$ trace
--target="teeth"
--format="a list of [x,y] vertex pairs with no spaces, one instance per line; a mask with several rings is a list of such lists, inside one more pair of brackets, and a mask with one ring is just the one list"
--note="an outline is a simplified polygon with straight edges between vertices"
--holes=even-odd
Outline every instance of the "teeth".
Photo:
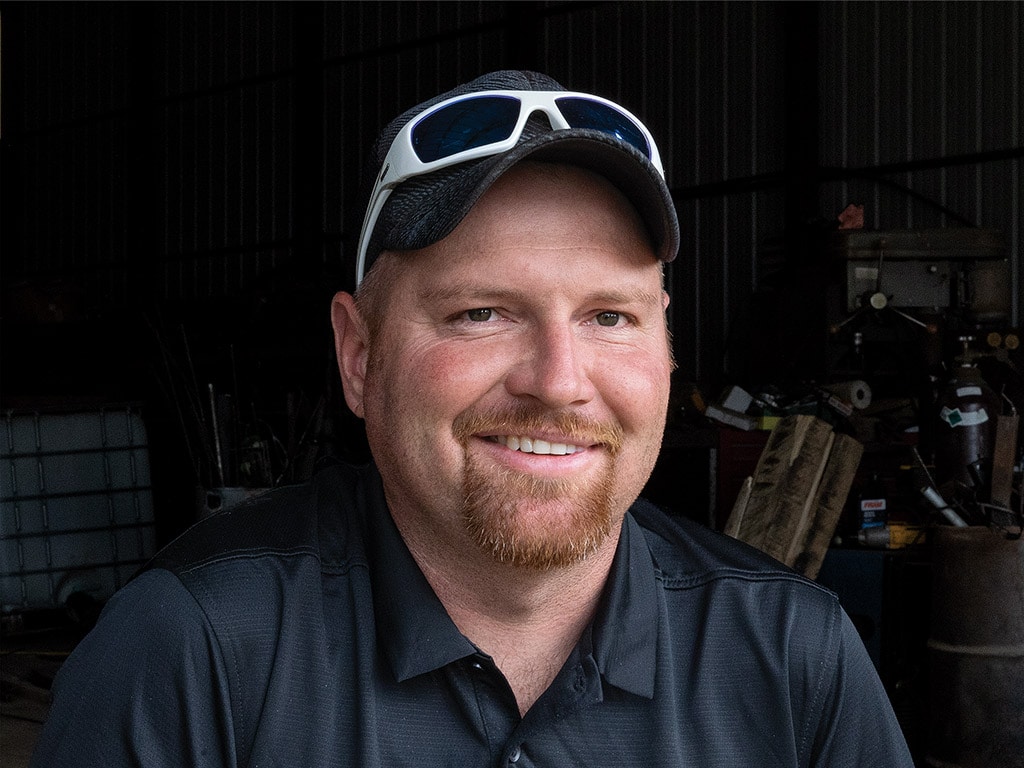
[[496,442],[503,444],[511,450],[538,455],[570,455],[582,449],[575,445],[562,443],[554,443],[540,439],[521,436],[500,436],[494,438]]

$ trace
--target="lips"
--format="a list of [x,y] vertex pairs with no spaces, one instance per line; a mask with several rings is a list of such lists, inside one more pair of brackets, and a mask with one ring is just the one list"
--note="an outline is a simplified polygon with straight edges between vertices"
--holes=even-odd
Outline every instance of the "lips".
[[503,445],[511,450],[538,455],[570,455],[585,449],[574,444],[563,442],[555,442],[535,437],[511,435],[499,435],[488,438],[492,441]]
[[550,456],[571,456],[599,447],[614,456],[621,450],[624,436],[622,428],[618,424],[592,419],[576,412],[538,410],[519,404],[506,410],[485,412],[469,411],[458,416],[453,425],[454,436],[465,447],[471,439],[481,439],[520,453]]

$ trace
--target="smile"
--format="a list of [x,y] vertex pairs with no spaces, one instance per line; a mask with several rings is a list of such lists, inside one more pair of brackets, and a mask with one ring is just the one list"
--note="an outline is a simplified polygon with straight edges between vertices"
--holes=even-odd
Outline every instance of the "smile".
[[548,441],[543,439],[520,436],[509,436],[497,435],[488,438],[492,441],[503,445],[511,450],[539,455],[569,455],[585,449],[575,445]]

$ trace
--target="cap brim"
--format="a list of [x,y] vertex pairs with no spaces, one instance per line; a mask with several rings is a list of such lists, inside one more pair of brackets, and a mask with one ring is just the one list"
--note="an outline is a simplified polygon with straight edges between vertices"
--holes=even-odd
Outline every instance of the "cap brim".
[[545,132],[524,141],[509,151],[499,155],[439,172],[436,179],[422,177],[407,182],[409,189],[401,188],[395,200],[403,209],[382,217],[405,222],[403,226],[381,233],[380,246],[385,250],[411,250],[426,247],[450,234],[494,182],[517,163],[527,158],[548,162],[561,162],[591,170],[608,179],[633,205],[649,230],[656,257],[667,262],[675,258],[679,247],[679,225],[670,193],[660,173],[641,152],[604,133],[583,128]]

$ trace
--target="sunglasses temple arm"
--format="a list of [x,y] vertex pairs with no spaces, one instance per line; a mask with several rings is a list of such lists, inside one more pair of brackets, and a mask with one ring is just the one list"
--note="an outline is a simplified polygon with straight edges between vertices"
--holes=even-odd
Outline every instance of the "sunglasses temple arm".
[[365,215],[358,244],[356,272],[356,289],[360,285],[365,275],[367,253],[370,240],[378,218],[391,192],[391,188],[380,188],[375,193],[372,202]]

